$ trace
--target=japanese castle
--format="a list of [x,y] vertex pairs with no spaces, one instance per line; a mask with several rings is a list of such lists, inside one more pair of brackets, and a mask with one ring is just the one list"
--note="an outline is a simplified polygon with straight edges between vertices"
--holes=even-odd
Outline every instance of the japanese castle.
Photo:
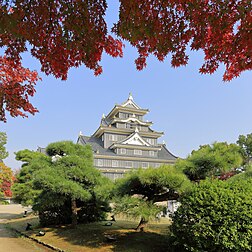
[[131,169],[153,167],[158,167],[163,164],[173,164],[177,157],[170,153],[165,144],[159,144],[157,140],[165,133],[161,132],[158,132],[151,129],[152,122],[146,121],[145,122],[144,117],[150,110],[140,108],[134,101],[132,95],[130,94],[127,100],[120,105],[115,105],[113,109],[109,112],[107,116],[103,115],[100,125],[93,135],[89,137],[84,135],[80,132],[77,143],[84,145],[91,145],[94,155],[94,166],[102,172],[106,176],[114,180],[123,176],[125,172],[129,171]]

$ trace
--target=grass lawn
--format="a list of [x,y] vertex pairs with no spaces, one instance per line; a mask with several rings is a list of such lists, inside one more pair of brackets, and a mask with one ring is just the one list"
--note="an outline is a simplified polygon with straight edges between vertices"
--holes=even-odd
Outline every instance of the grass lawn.
[[[95,252],[123,251],[132,252],[156,252],[169,251],[169,243],[168,238],[170,221],[164,217],[158,222],[151,222],[147,227],[145,232],[137,232],[133,229],[138,225],[137,221],[121,219],[119,219],[110,226],[105,226],[106,221],[87,224],[78,225],[76,229],[72,229],[68,226],[61,226],[45,228],[39,228],[38,218],[35,216],[30,216],[25,218],[12,220],[8,222],[8,226],[19,230],[46,243],[50,244],[65,251],[72,252],[82,252],[86,251]],[[24,231],[27,223],[32,224],[33,230],[29,231]],[[36,235],[40,229],[41,230],[46,232],[45,236],[40,237]],[[108,241],[106,238],[107,235],[114,237],[116,241]]]

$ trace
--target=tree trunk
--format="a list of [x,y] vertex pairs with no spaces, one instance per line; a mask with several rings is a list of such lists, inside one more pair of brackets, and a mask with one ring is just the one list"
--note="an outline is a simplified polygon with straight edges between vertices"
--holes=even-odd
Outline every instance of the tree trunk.
[[136,229],[136,231],[144,232],[144,229],[146,225],[148,222],[149,221],[145,220],[145,218],[141,217],[141,219]]
[[71,203],[72,217],[72,222],[71,224],[74,229],[77,225],[77,210],[76,201],[75,199],[71,199]]

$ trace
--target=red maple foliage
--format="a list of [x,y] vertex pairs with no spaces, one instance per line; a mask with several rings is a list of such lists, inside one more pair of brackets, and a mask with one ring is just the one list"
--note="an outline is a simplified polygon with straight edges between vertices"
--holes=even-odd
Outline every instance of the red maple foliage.
[[232,177],[238,173],[235,171],[230,171],[225,173],[224,173],[219,176],[218,175],[218,179],[222,180],[226,180]]
[[[212,74],[223,63],[226,69],[222,80],[228,81],[240,75],[243,71],[252,69],[252,23],[251,0],[166,0],[120,0],[119,20],[112,30],[119,38],[126,40],[133,46],[137,48],[139,55],[135,62],[138,70],[143,69],[146,65],[146,59],[151,53],[162,62],[169,53],[172,55],[171,64],[176,67],[187,64],[189,57],[186,52],[187,49],[203,51],[205,56],[203,65],[200,69],[200,73],[207,73]],[[105,17],[107,6],[106,0],[13,0],[0,0],[0,47],[6,48],[5,55],[2,60],[12,60],[11,66],[17,64],[20,68],[21,53],[28,50],[26,45],[29,44],[31,54],[41,62],[41,70],[47,74],[52,74],[57,78],[66,79],[68,71],[71,67],[77,67],[83,64],[94,71],[95,76],[102,73],[102,68],[100,64],[102,53],[105,52],[113,57],[123,57],[123,45],[120,39],[113,38],[108,32]],[[30,113],[37,112],[29,103],[21,108],[25,107],[26,111]],[[13,109],[12,116],[17,116],[20,112],[19,107],[17,110]],[[20,79],[19,86],[20,92],[25,96]],[[5,100],[6,108],[8,107],[8,100]],[[2,94],[6,91],[1,87]]]
[[190,50],[203,50],[205,57],[205,61],[203,65],[200,69],[200,73],[207,73],[211,74],[218,68],[221,63],[225,64],[226,70],[223,76],[223,81],[229,81],[235,77],[239,76],[242,71],[252,69],[252,5],[251,0],[218,0],[214,1],[208,0],[171,0],[167,1],[155,0],[141,1],[143,0],[121,0],[119,22],[114,26],[113,30],[116,34],[129,42],[138,49],[139,56],[136,62],[137,69],[141,70],[146,64],[146,59],[150,54],[154,54],[161,62],[170,52],[172,55],[171,65],[175,67],[187,64],[189,58],[186,51],[190,45]]
[[0,21],[1,25],[0,46],[7,46],[7,55],[13,58],[20,57],[20,53],[27,50],[26,41],[31,45],[31,54],[41,62],[42,68],[41,70],[47,74],[52,74],[57,78],[66,79],[69,68],[73,67],[77,67],[83,64],[94,71],[96,75],[101,73],[102,69],[99,64],[103,51],[114,57],[122,56],[122,42],[107,34],[107,25],[104,18],[107,5],[105,0],[58,0],[54,1],[50,0],[35,0],[29,1],[23,0],[11,1],[1,0],[1,16]]
[[11,192],[12,181],[4,179],[1,186],[1,189],[4,194],[5,197],[12,197],[12,190]]
[[12,195],[12,193],[11,188],[15,179],[13,175],[12,170],[8,167],[2,162],[0,162],[0,191],[3,192],[4,196],[7,197],[11,197]]
[[[54,1],[50,0],[34,0],[30,1],[22,0],[12,1],[4,0],[0,0],[0,46],[5,48],[5,56],[1,58],[1,66],[0,93],[2,96],[0,106],[1,111],[0,120],[6,120],[4,113],[5,109],[10,111],[11,116],[26,116],[20,109],[33,114],[38,111],[28,102],[28,96],[32,96],[35,91],[34,86],[39,77],[35,73],[23,68],[20,63],[21,53],[27,51],[27,44],[29,43],[31,55],[38,59],[42,65],[41,70],[47,74],[53,74],[56,78],[67,79],[67,74],[70,67],[77,67],[83,64],[87,67],[93,70],[95,75],[102,74],[102,68],[99,64],[104,51],[108,54],[114,57],[122,56],[122,49],[123,45],[121,41],[112,37],[107,31],[107,25],[104,19],[105,13],[107,6],[106,1],[102,0],[58,0]],[[22,75],[17,76],[17,69],[22,71]],[[29,81],[28,85],[20,85],[25,81]],[[2,107],[5,103],[6,108]]]
[[27,117],[27,115],[23,112],[27,112],[33,114],[38,111],[29,101],[29,96],[33,96],[35,92],[35,84],[39,79],[38,75],[36,71],[30,71],[29,69],[22,67],[19,61],[16,62],[6,57],[0,57],[0,121],[6,121],[5,111],[9,111],[11,116],[14,117],[18,116]]

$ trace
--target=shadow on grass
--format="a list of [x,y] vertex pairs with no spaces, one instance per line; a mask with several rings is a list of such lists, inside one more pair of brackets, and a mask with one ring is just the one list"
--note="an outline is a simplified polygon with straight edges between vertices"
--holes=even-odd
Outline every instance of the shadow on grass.
[[[169,246],[168,231],[169,230],[168,225],[162,225],[162,230],[158,230],[158,224],[155,225],[156,230],[154,231],[148,228],[146,232],[136,232],[133,228],[137,224],[127,221],[117,221],[111,226],[104,226],[104,222],[79,225],[76,229],[71,229],[70,227],[66,227],[47,229],[48,231],[56,233],[57,237],[64,240],[64,241],[73,245],[82,246],[83,251],[89,251],[85,249],[98,249],[95,251],[124,251],[131,252],[141,251],[146,252],[151,251],[149,252],[158,251],[156,252],[168,251]],[[115,240],[108,240],[107,237],[113,237]]]
[[[8,228],[14,229],[20,232],[23,232],[29,234],[36,231],[35,230],[40,226],[39,225],[38,217],[33,215],[28,216],[24,218],[23,217],[19,215],[15,220],[15,218],[8,220],[4,223],[3,224]],[[32,229],[35,229],[30,231],[26,231],[26,228],[28,223],[32,225]]]
[[0,238],[15,238],[21,236],[19,235],[15,232],[12,231],[7,228],[6,229],[6,225],[1,223],[0,224]]
[[[55,247],[60,248],[66,251],[76,251],[80,252],[85,251],[97,251],[101,252],[106,251],[122,252],[120,251],[135,252],[141,252],[139,251],[148,252],[156,252],[169,251],[169,225],[160,223],[149,225],[146,232],[137,232],[132,228],[136,227],[137,222],[131,221],[121,220],[114,222],[112,226],[106,226],[105,222],[101,222],[86,224],[81,224],[76,227],[78,228],[73,229],[69,226],[55,226],[44,228],[39,227],[37,217],[17,220],[7,224],[33,237],[36,237],[40,229],[46,233],[44,237],[38,237],[40,240]],[[32,224],[33,230],[25,231],[25,229],[27,222]],[[116,239],[112,241],[107,240],[108,236]]]
[[112,251],[119,252],[125,252],[123,251],[132,252],[155,252],[153,251],[160,252],[165,252],[169,251],[169,247],[170,245],[168,239],[169,238],[165,235],[151,232],[130,232],[132,233],[127,233],[122,236],[118,237],[118,241],[115,242],[113,246]]
[[11,219],[19,218],[22,217],[23,214],[17,213],[19,214],[13,213],[9,213],[5,212],[7,213],[0,213],[0,222],[3,221]]

